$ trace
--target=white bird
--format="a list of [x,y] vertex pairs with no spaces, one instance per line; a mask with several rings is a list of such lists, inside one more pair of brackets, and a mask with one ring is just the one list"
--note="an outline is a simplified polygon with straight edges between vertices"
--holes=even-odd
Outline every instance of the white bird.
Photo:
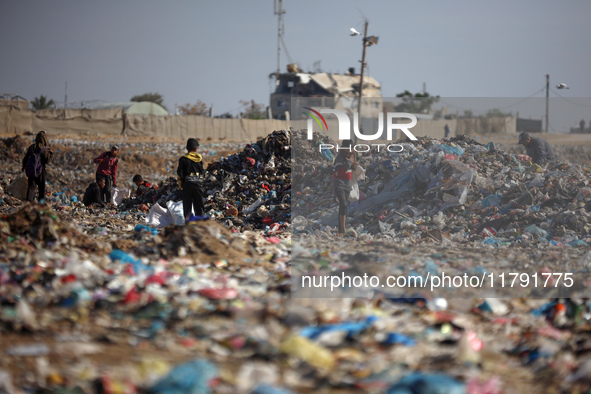
[[360,35],[362,34],[355,29],[356,28],[351,28],[350,31],[351,31],[350,36],[355,36]]
[[556,88],[559,89],[569,89],[569,88],[566,84],[562,83],[558,83],[560,84],[556,85]]

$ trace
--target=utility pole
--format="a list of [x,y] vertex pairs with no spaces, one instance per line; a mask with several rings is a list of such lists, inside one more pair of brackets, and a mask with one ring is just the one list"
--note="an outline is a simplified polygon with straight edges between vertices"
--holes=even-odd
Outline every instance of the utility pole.
[[546,74],[546,116],[545,114],[546,120],[546,125],[545,130],[547,134],[549,131],[549,74]]
[[[363,40],[362,42],[363,46],[361,65],[360,84],[359,90],[358,111],[357,109],[359,124],[359,131],[362,132],[362,118],[361,113],[363,86],[364,73],[365,67],[366,49],[368,45],[367,39],[368,29],[368,20],[365,21],[365,26]],[[354,146],[358,140],[354,132],[352,137]]]
[[283,14],[285,14],[285,10],[283,8],[283,0],[275,0],[274,5],[274,14],[278,16],[278,26],[277,31],[278,29],[277,42],[277,71],[276,71],[278,79],[280,72],[280,60],[281,44],[283,32]]
[[65,95],[64,104],[64,108],[67,108],[67,80],[65,83]]

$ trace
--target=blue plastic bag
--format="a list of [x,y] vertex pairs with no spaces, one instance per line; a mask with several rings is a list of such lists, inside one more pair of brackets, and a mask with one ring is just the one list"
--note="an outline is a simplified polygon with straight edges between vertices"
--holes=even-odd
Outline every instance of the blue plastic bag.
[[412,338],[403,334],[397,333],[389,333],[385,340],[382,343],[386,345],[400,344],[408,346],[414,346],[416,345],[416,341]]
[[123,264],[131,264],[133,267],[136,274],[144,270],[152,270],[153,268],[142,263],[140,259],[135,259],[125,252],[121,250],[115,249],[110,253],[109,257],[114,261],[119,260]]
[[390,388],[387,392],[389,394],[415,394],[419,393],[424,394],[465,394],[467,391],[464,383],[459,381],[454,378],[444,374],[440,373],[427,374],[418,372],[415,372],[401,379],[399,382],[392,386]]
[[346,322],[337,324],[333,324],[321,326],[313,326],[304,328],[300,332],[300,336],[305,337],[311,339],[315,339],[319,337],[322,333],[326,332],[339,331],[343,331],[347,332],[347,337],[350,337],[360,333],[361,332],[372,325],[377,318],[372,316],[371,316],[363,321],[355,322]]
[[187,363],[179,365],[172,369],[167,376],[162,379],[149,389],[149,393],[156,394],[156,393],[167,394],[207,394],[211,392],[210,384],[211,380],[218,376],[218,370],[216,366],[207,360],[197,359]]
[[149,226],[140,224],[137,224],[134,229],[134,231],[139,232],[144,231],[152,233],[153,235],[157,235],[158,234],[158,230]]

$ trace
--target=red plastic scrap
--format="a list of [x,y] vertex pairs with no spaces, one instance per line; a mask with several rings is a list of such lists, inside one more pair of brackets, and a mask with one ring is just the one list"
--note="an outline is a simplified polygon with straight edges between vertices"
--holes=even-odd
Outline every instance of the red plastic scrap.
[[234,299],[238,297],[238,291],[234,289],[230,288],[208,288],[204,289],[200,289],[197,293],[202,296],[210,299],[221,300],[230,299]]
[[273,222],[273,218],[270,216],[268,215],[262,220],[263,224],[267,225],[271,225]]

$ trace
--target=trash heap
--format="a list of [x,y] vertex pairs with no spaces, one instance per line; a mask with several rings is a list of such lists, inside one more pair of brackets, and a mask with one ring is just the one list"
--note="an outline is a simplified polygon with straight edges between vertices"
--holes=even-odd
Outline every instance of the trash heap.
[[[557,163],[545,169],[528,161],[526,156],[506,153],[491,143],[484,145],[463,136],[441,141],[424,137],[415,142],[398,141],[405,148],[399,153],[375,152],[361,155],[360,164],[366,170],[365,179],[359,182],[360,200],[350,205],[349,223],[361,234],[399,240],[408,244],[448,240],[456,242],[485,243],[492,245],[544,243],[553,245],[588,246],[591,214],[591,186],[589,182],[591,168],[567,162]],[[293,207],[295,231],[327,230],[336,225],[336,202],[330,187],[325,186],[331,182],[332,170],[329,161],[317,160],[293,174],[295,195]]]
[[[291,132],[287,130],[279,130],[252,144],[247,144],[242,151],[209,164],[206,169],[206,177],[203,184],[206,214],[211,218],[222,222],[234,231],[253,230],[266,230],[273,232],[283,230],[288,226],[290,218],[291,180]],[[136,205],[156,202],[157,206],[152,206],[151,213],[158,216],[157,220],[148,219],[147,224],[159,227],[175,222],[174,217],[168,221],[160,217],[177,210],[177,217],[183,211],[172,203],[182,201],[182,193],[175,178],[171,178],[160,184],[158,191],[151,195],[123,203],[120,209],[125,210],[130,208],[130,204]]]
[[[332,154],[317,150],[318,143],[332,143],[319,134],[310,142],[303,133],[280,131],[211,166],[207,182],[209,219],[158,228],[145,225],[146,212],[134,208],[89,210],[55,185],[46,204],[0,205],[0,392],[111,393],[247,393],[251,394],[312,392],[399,393],[440,392],[482,394],[518,392],[588,392],[591,387],[591,304],[588,298],[549,298],[429,297],[408,293],[399,298],[378,290],[370,298],[310,299],[292,297],[292,273],[303,258],[337,273],[375,270],[380,276],[408,268],[435,271],[454,266],[478,272],[496,267],[554,262],[566,272],[575,257],[591,267],[584,224],[577,218],[586,214],[588,199],[583,168],[564,163],[544,171],[500,150],[463,138],[441,141],[426,139],[405,146],[403,155],[364,155],[361,160],[368,177],[361,185],[362,200],[350,210],[357,237],[336,238],[328,220],[335,208],[330,186]],[[167,169],[153,206],[174,202],[178,192],[174,170]],[[549,233],[540,235],[525,231],[531,224]],[[507,224],[489,224],[496,219],[511,219]],[[292,205],[294,217],[281,204]],[[567,242],[576,235],[580,243]]]

